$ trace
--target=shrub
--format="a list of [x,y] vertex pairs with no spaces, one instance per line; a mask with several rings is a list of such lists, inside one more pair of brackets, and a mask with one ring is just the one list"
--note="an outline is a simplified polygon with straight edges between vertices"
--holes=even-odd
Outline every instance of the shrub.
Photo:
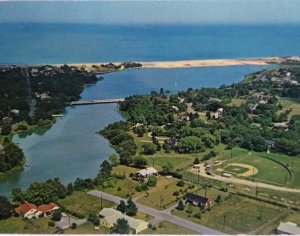
[[221,195],[218,195],[216,198],[215,202],[219,203],[220,201],[221,203]]
[[72,223],[71,225],[71,229],[76,229],[77,228],[77,224],[76,223]]
[[53,221],[49,221],[48,224],[49,227],[54,227],[55,226],[55,222]]
[[198,219],[201,219],[201,212],[197,212],[199,213],[194,214],[194,217]]
[[122,190],[120,186],[119,188],[118,186],[117,191],[121,191]]
[[200,162],[199,158],[197,156],[194,160],[193,164],[199,164]]
[[176,208],[178,210],[182,210],[180,211],[184,210],[184,204],[182,200],[180,200]]
[[179,196],[179,191],[176,191],[172,194],[175,196]]
[[185,184],[184,181],[180,180],[181,181],[178,181],[176,185],[180,187],[184,187]]

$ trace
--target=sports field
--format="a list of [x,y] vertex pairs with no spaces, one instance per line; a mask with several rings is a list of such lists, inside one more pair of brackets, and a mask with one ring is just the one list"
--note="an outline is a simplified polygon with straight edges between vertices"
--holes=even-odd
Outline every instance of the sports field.
[[[231,158],[231,151],[227,150],[223,152],[219,155],[218,159],[226,161],[223,163],[224,172],[232,174],[238,177],[244,178],[255,181],[281,186],[285,186],[295,188],[300,188],[300,157],[292,157],[285,155],[273,153],[268,154],[266,153],[248,152],[247,150],[239,148],[234,148],[232,154]],[[220,171],[221,167],[220,165],[214,169]]]

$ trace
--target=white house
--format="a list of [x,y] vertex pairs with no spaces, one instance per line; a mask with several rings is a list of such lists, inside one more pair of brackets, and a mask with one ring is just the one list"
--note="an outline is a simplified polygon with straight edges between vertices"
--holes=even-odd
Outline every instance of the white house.
[[123,219],[127,220],[129,226],[133,232],[133,233],[137,234],[144,230],[148,228],[148,223],[142,220],[137,219],[133,218],[121,213],[121,212],[112,208],[103,208],[99,213],[98,215],[101,217],[100,224],[105,227],[109,228],[113,227],[116,223],[118,219]]
[[296,235],[300,235],[300,228],[297,226],[298,225],[292,222],[280,222],[280,224],[277,228],[277,234],[281,234]]

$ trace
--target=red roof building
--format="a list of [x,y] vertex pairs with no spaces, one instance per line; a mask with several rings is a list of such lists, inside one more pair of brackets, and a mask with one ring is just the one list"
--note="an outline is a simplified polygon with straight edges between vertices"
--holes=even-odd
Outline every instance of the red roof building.
[[59,208],[55,203],[51,203],[47,204],[44,204],[37,207],[37,212],[46,213],[51,212]]
[[20,213],[18,214],[23,215],[25,214],[29,211],[33,209],[34,209],[38,208],[33,204],[29,203],[25,202],[27,203],[24,203],[20,205],[16,208],[15,207],[15,212]]

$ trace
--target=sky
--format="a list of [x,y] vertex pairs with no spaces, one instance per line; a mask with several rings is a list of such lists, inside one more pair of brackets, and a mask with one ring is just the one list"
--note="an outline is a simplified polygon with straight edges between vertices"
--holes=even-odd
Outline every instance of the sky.
[[208,24],[255,24],[300,23],[300,0],[191,0],[187,1],[183,0],[172,1],[168,0],[152,1],[145,0],[133,1],[120,0],[118,1],[8,1],[0,0],[0,23],[7,23],[11,22],[18,23],[22,22],[55,23],[82,23],[105,24]]

